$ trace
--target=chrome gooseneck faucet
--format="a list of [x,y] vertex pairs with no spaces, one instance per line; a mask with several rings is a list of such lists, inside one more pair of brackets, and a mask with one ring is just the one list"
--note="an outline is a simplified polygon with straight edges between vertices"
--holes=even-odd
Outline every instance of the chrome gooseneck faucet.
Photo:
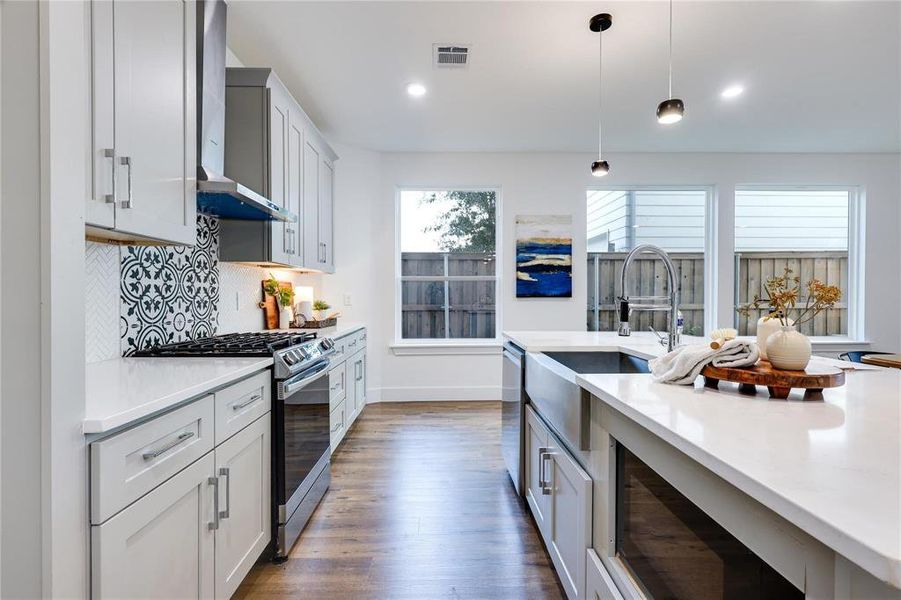
[[[642,244],[635,247],[627,256],[624,262],[622,273],[621,286],[622,294],[619,305],[619,336],[631,336],[629,317],[632,311],[667,311],[669,328],[666,338],[658,334],[661,344],[665,344],[669,352],[677,347],[681,341],[678,329],[678,296],[675,267],[667,253],[660,247],[649,244]],[[637,296],[630,299],[627,289],[627,279],[630,267],[637,256],[642,253],[656,254],[664,263],[667,272],[669,296]],[[653,302],[650,304],[636,304],[630,305],[630,300],[636,301]],[[664,304],[654,304],[663,300]],[[651,332],[658,333],[651,327]]]

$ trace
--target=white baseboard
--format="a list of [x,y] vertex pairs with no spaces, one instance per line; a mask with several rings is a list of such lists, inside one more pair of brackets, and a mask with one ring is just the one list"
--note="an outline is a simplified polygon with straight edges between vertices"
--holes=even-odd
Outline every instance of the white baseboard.
[[439,387],[403,387],[371,388],[367,390],[367,403],[392,402],[441,401],[499,401],[501,397],[501,386],[441,386]]

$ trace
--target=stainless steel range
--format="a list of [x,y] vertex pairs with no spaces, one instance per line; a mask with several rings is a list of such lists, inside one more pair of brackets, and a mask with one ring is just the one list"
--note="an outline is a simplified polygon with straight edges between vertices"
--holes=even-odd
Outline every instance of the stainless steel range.
[[315,333],[260,332],[224,335],[161,346],[137,352],[135,356],[273,356],[272,442],[273,526],[272,554],[275,561],[285,560],[291,548],[330,484],[330,446],[328,370],[335,343],[329,338],[316,339]]

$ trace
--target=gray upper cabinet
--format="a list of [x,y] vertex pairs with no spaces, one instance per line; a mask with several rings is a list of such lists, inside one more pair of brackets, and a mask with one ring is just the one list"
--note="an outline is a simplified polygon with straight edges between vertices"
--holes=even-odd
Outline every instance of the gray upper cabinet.
[[245,262],[332,272],[332,201],[333,161],[337,158],[308,117],[270,68],[228,68],[226,79],[225,175],[247,186],[298,216],[298,223],[221,220],[220,257],[222,261]]
[[303,168],[304,174],[303,201],[303,221],[304,267],[328,273],[334,272],[334,249],[333,245],[334,231],[333,209],[334,201],[334,155],[325,143],[317,136],[309,135],[304,146]]
[[91,162],[92,168],[86,205],[86,231],[88,235],[105,239],[194,244],[196,231],[196,80],[195,7],[193,1],[163,0],[155,2],[114,0],[92,2],[90,47],[92,70],[91,106],[92,126]]

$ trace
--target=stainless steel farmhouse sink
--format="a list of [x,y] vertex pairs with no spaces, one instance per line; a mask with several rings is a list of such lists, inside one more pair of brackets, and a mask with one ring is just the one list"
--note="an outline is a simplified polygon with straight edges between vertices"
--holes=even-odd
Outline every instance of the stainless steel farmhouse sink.
[[619,374],[649,373],[648,360],[620,352],[549,352],[544,354],[577,374],[586,374],[621,373]]
[[576,374],[649,374],[648,360],[620,352],[601,351],[597,352],[564,352],[526,353],[525,389],[530,401],[538,412],[561,439],[577,456],[580,451],[590,450],[590,395],[576,383]]

